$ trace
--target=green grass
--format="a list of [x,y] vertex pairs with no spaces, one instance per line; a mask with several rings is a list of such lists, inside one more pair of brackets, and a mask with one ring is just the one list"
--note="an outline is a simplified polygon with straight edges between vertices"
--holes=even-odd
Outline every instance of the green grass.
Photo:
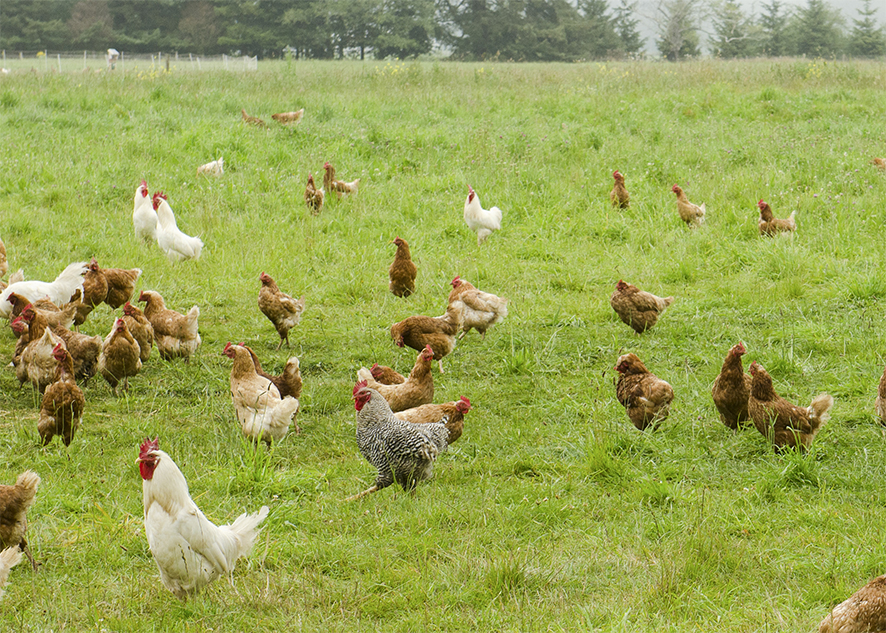
[[[884,435],[872,407],[886,352],[886,265],[882,245],[886,178],[868,163],[886,152],[886,65],[874,63],[701,61],[682,64],[585,64],[567,65],[291,63],[261,64],[257,73],[10,74],[0,82],[0,229],[12,269],[23,267],[28,279],[51,279],[68,263],[95,255],[103,266],[141,267],[139,288],[159,291],[173,310],[200,304],[203,345],[189,366],[152,357],[125,397],[115,398],[99,377],[90,382],[82,427],[70,448],[37,445],[37,397],[8,370],[0,372],[0,481],[10,483],[27,467],[43,477],[28,536],[42,570],[13,569],[0,620],[5,630],[216,631],[272,630],[739,631],[811,630],[834,604],[886,569],[882,511],[886,498]],[[387,327],[410,314],[441,314],[452,276],[511,299],[510,315],[485,336],[467,335],[435,377],[437,401],[471,398],[464,436],[438,461],[435,478],[411,496],[390,488],[357,503],[342,502],[372,482],[374,472],[356,449],[351,389],[357,367],[378,362],[408,372],[415,354],[392,345]],[[137,445],[155,433],[183,471],[197,504],[217,523],[267,503],[272,511],[251,557],[184,606],[161,585],[144,536]],[[299,434],[266,451],[243,442],[230,402],[225,341],[247,341],[270,370],[280,371],[288,354],[256,304],[260,271],[271,273],[284,291],[308,297],[301,324],[290,334],[305,377]],[[720,423],[708,393],[728,348],[738,340],[773,374],[778,392],[803,406],[822,390],[835,395],[834,415],[808,455],[775,455],[756,431],[733,433]],[[206,242],[202,260],[176,265],[132,236],[132,196],[141,177],[168,194],[181,228]],[[625,351],[634,351],[677,392],[670,419],[655,432],[637,433],[614,397],[614,361]],[[655,328],[639,337],[617,319],[607,301],[619,277],[677,299]],[[362,177],[360,193],[310,215],[301,198],[309,171],[317,175],[328,159],[345,179]],[[467,184],[504,211],[503,227],[481,249],[461,218]],[[386,291],[396,235],[408,240],[419,269],[416,295],[401,301]],[[791,239],[758,237],[756,200],[766,199],[780,218],[797,209],[798,233]],[[709,210],[706,226],[691,232],[678,219],[670,186],[676,182]],[[239,109],[264,117],[303,106],[307,112],[298,128],[243,126]],[[607,198],[615,168],[625,174],[633,207],[612,211]],[[195,178],[196,166],[224,155],[226,174],[220,179]],[[106,335],[112,312],[102,305],[81,331]],[[4,328],[0,353],[9,359],[15,342]]]

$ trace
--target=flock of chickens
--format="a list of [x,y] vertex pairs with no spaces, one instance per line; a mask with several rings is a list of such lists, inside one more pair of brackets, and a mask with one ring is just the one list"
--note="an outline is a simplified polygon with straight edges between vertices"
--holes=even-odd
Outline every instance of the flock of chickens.
[[[143,310],[130,303],[141,269],[101,268],[95,259],[68,265],[53,282],[26,281],[17,272],[0,294],[0,316],[6,317],[18,339],[13,360],[19,383],[30,382],[42,395],[37,432],[45,446],[57,435],[69,446],[77,430],[86,402],[81,386],[98,372],[116,395],[150,358],[154,343],[164,361],[182,357],[186,363],[200,345],[198,305],[185,314],[168,309],[161,294],[146,289],[137,296]],[[356,413],[356,438],[359,451],[377,471],[373,486],[347,499],[354,500],[396,483],[409,492],[432,475],[435,459],[460,437],[472,402],[465,396],[456,401],[434,404],[433,360],[443,373],[443,360],[472,328],[484,338],[487,330],[507,317],[509,300],[481,291],[456,275],[442,316],[412,316],[390,326],[392,342],[418,351],[413,368],[407,377],[386,366],[360,367],[352,394]],[[146,439],[139,448],[138,466],[143,483],[145,533],[163,583],[178,599],[187,599],[221,574],[231,573],[237,560],[249,552],[269,508],[242,515],[229,525],[216,526],[206,518],[191,498],[184,475],[156,439]],[[723,423],[734,430],[750,423],[779,450],[788,447],[806,448],[827,419],[834,398],[822,393],[806,408],[795,406],[776,395],[769,373],[756,361],[745,374],[740,357],[747,352],[741,341],[729,350],[711,393]],[[265,373],[256,354],[247,345],[228,342],[222,353],[231,359],[230,390],[236,416],[245,437],[268,444],[282,440],[296,423],[302,384],[298,357],[291,357],[279,377]],[[653,428],[667,418],[674,393],[671,385],[652,374],[634,353],[618,357],[616,395],[637,429]],[[136,189],[132,216],[136,237],[158,245],[173,263],[201,257],[203,242],[180,231],[164,192],[149,193],[145,180]],[[0,486],[0,576],[0,597],[10,570],[26,554],[36,572],[37,566],[26,540],[27,516],[41,478],[27,470],[11,486]],[[620,279],[609,301],[623,322],[639,334],[651,328],[674,299],[658,297]],[[278,331],[280,349],[305,308],[305,298],[292,299],[263,271],[257,305]],[[838,607],[821,623],[821,631],[863,631],[846,624],[871,615],[871,591],[886,591],[883,576]],[[469,186],[462,216],[481,244],[501,226],[502,212],[496,206],[484,210],[475,191]],[[396,254],[389,269],[390,291],[399,298],[414,293],[417,272],[407,241],[395,237]],[[309,176],[304,200],[313,213],[320,213],[328,191],[340,196],[357,193],[359,183],[336,180],[334,166],[326,162],[322,188]],[[74,331],[100,302],[122,310],[104,340]],[[768,236],[796,231],[795,213],[786,219],[775,218],[769,205],[760,200],[759,232]],[[697,228],[705,221],[706,207],[692,204],[678,185],[673,186],[680,218],[690,227]],[[616,170],[610,198],[614,207],[627,208],[630,202],[623,175]],[[886,370],[877,401],[877,411],[886,424]],[[222,158],[197,168],[199,173],[223,175]],[[272,115],[281,124],[297,123],[305,111]],[[6,248],[0,241],[0,278],[7,273]],[[263,126],[265,122],[242,111],[244,122]],[[886,162],[875,158],[877,166],[886,170]]]

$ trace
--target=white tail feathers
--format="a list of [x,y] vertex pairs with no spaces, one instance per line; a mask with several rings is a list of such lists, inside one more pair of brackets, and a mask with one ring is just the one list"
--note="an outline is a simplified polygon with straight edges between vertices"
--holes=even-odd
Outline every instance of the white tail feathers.
[[0,598],[4,595],[3,587],[6,585],[10,569],[16,565],[21,561],[22,554],[18,546],[15,546],[4,549],[0,554]]
[[807,410],[810,417],[810,424],[816,431],[822,427],[829,419],[830,415],[829,413],[833,405],[834,401],[833,397],[828,394],[822,394],[814,398]]
[[19,475],[16,482],[16,486],[31,490],[35,492],[42,479],[34,471],[27,470]]
[[262,506],[258,512],[251,514],[245,513],[241,515],[230,525],[226,527],[237,536],[239,544],[239,553],[237,558],[248,555],[259,532],[258,527],[267,516],[270,509],[266,506]]
[[792,230],[796,230],[796,222],[795,218],[796,214],[796,210],[791,213],[791,214],[787,219],[787,221],[790,226]]

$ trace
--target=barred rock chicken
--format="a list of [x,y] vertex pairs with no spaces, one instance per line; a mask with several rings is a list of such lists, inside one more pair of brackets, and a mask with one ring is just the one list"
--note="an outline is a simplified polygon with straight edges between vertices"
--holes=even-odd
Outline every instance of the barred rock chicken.
[[199,166],[197,169],[197,175],[201,174],[219,176],[224,174],[224,160],[222,156],[218,159]]
[[162,192],[156,192],[153,196],[153,206],[157,213],[158,220],[157,235],[158,246],[164,251],[171,262],[179,262],[187,260],[199,260],[204,244],[198,237],[190,236],[178,229],[175,216],[167,200],[167,196]]
[[303,108],[292,112],[283,112],[272,114],[271,117],[274,121],[283,125],[293,125],[298,124],[304,115],[305,109]]
[[253,116],[247,114],[245,109],[241,109],[242,118],[245,123],[259,127],[265,127],[266,125],[264,121],[260,118]]
[[501,229],[502,215],[502,211],[498,207],[494,206],[487,210],[482,208],[479,198],[469,184],[469,192],[465,202],[463,216],[465,221],[469,228],[477,234],[477,242],[479,247],[493,231]]
[[[54,334],[58,335],[65,343],[65,347],[72,358],[75,378],[86,383],[96,373],[98,360],[101,350],[102,340],[100,336],[91,337],[59,326],[52,329]],[[36,337],[42,337],[45,330],[50,327],[44,313],[34,310],[32,306],[27,306],[22,312],[21,316],[29,325],[29,335],[32,340]]]
[[796,229],[795,211],[786,219],[775,218],[769,204],[765,202],[761,199],[758,203],[758,207],[760,212],[760,219],[758,225],[760,235],[773,236],[779,233],[787,233],[794,232]]
[[38,423],[38,431],[44,446],[50,443],[56,434],[61,436],[65,446],[69,446],[79,426],[85,404],[85,399],[81,390],[75,381],[73,362],[71,356],[61,343],[53,349],[53,355],[57,362],[55,381],[47,387],[42,400]]
[[324,202],[325,192],[322,187],[318,189],[315,184],[314,179],[312,174],[309,175],[304,195],[305,202],[310,209],[312,214],[315,215],[319,214]]
[[610,193],[610,199],[612,206],[624,209],[629,208],[630,197],[625,187],[625,183],[624,176],[617,170],[613,173],[614,185]]
[[396,345],[400,347],[407,346],[418,351],[429,345],[434,352],[434,359],[438,361],[440,372],[443,374],[442,359],[454,349],[459,331],[463,325],[465,308],[463,302],[457,300],[449,303],[446,313],[440,317],[412,316],[391,326],[391,336]]
[[502,321],[508,314],[508,299],[499,297],[493,294],[480,291],[474,287],[471,283],[456,276],[450,283],[452,289],[448,298],[449,303],[458,300],[464,303],[464,318],[460,338],[466,335],[472,328],[477,330],[485,340],[486,330],[493,325]]
[[411,259],[410,249],[408,243],[400,237],[396,237],[393,242],[397,247],[395,257],[389,268],[389,276],[390,280],[389,289],[396,297],[409,297],[415,290],[415,280],[417,272],[417,267]]
[[681,187],[675,184],[671,190],[676,194],[677,200],[677,208],[681,219],[691,228],[696,228],[705,222],[706,207],[704,203],[700,206],[694,204],[689,201]]
[[830,612],[822,621],[819,626],[819,633],[878,633],[886,630],[886,574],[872,580],[843,602],[833,607]]
[[10,547],[0,551],[0,599],[2,599],[5,592],[4,589],[7,584],[9,573],[12,567],[16,566],[21,560],[22,554],[18,547]]
[[756,360],[750,367],[752,379],[748,410],[756,428],[761,434],[772,442],[777,451],[787,447],[809,448],[816,434],[829,418],[829,412],[833,405],[833,397],[828,394],[822,394],[813,399],[809,407],[805,409],[794,405],[777,395],[773,386],[772,378]]
[[159,569],[162,582],[176,597],[183,601],[197,593],[219,576],[232,574],[237,560],[249,553],[258,534],[258,526],[267,517],[269,510],[265,505],[256,513],[240,515],[231,525],[217,526],[208,520],[190,497],[187,483],[182,473],[169,455],[159,449],[159,442],[157,438],[153,440],[148,439],[141,445],[138,461],[140,474],[143,480],[143,497],[145,532],[150,550]]
[[140,346],[129,331],[125,321],[121,318],[117,318],[111,331],[104,339],[98,361],[98,371],[111,387],[113,394],[117,396],[117,386],[122,380],[125,390],[129,390],[128,377],[137,375],[141,369]]
[[35,571],[37,570],[37,564],[34,559],[25,538],[27,527],[27,512],[34,502],[37,488],[41,481],[40,477],[34,472],[28,470],[18,475],[15,485],[0,485],[0,548],[15,548],[26,555]]
[[198,330],[199,307],[195,305],[184,315],[172,310],[167,309],[163,298],[159,293],[152,291],[141,291],[138,301],[145,303],[144,315],[151,324],[154,332],[154,337],[160,357],[167,361],[180,356],[187,362],[199,347],[201,340]]
[[738,428],[741,423],[749,420],[748,403],[751,386],[751,375],[744,373],[741,357],[746,353],[746,348],[740,341],[730,349],[722,366],[721,371],[715,380],[712,389],[712,398],[724,425],[734,430]]
[[77,262],[69,265],[59,274],[53,282],[45,282],[34,280],[23,281],[11,284],[0,294],[0,316],[8,319],[11,313],[12,305],[8,298],[10,294],[15,293],[32,303],[45,298],[60,307],[66,304],[78,289],[82,291],[83,279],[82,275],[86,272],[86,262]]
[[629,283],[619,280],[613,293],[610,298],[610,304],[621,320],[639,334],[654,326],[660,314],[674,301],[673,297],[659,297],[651,293],[644,291]]
[[140,309],[127,301],[123,307],[124,316],[122,317],[129,331],[140,347],[139,357],[142,363],[146,362],[150,357],[154,339],[154,332],[153,327]]
[[325,172],[323,182],[323,188],[328,192],[335,192],[339,198],[345,194],[349,194],[356,193],[361,179],[357,179],[351,182],[346,182],[341,180],[337,180],[335,176],[335,168],[329,162],[325,162],[324,167]]
[[143,179],[135,193],[134,200],[133,221],[136,237],[147,242],[154,242],[157,238],[157,229],[158,219],[148,189],[147,182]]
[[447,443],[450,445],[460,438],[463,432],[464,424],[464,416],[471,408],[470,400],[462,395],[461,400],[440,404],[427,404],[395,413],[396,418],[416,424],[441,423],[445,425],[448,431]]
[[282,399],[288,396],[298,399],[301,394],[303,384],[300,369],[300,362],[298,358],[293,356],[288,359],[285,365],[282,373],[278,376],[271,375],[264,371],[260,362],[253,350],[241,342],[240,346],[244,347],[249,353],[252,359],[257,374],[271,381],[277,388]]
[[366,382],[357,382],[353,390],[355,403],[357,444],[362,454],[377,470],[376,480],[370,488],[347,499],[352,501],[387,487],[396,481],[403,489],[412,492],[419,481],[429,479],[433,473],[433,465],[438,455],[447,449],[448,430],[443,423],[413,424],[396,418],[384,398],[376,391],[366,386]]
[[[280,442],[288,433],[290,424],[299,410],[299,401],[291,396],[281,398],[279,390],[269,379],[257,374],[252,357],[246,348],[229,342],[223,350],[224,354],[233,360],[230,378],[230,389],[234,406],[243,434],[256,442],[263,441],[269,445],[273,442]],[[301,432],[296,423],[296,433]]]
[[434,388],[431,367],[434,353],[430,346],[426,346],[418,355],[413,368],[405,382],[394,385],[387,385],[377,382],[373,377],[370,370],[362,366],[357,373],[357,379],[366,383],[368,387],[380,393],[385,399],[393,412],[401,411],[433,402]]
[[643,430],[651,426],[654,428],[669,416],[669,407],[675,395],[670,384],[651,373],[634,353],[619,356],[615,369],[620,373],[616,388],[617,399],[626,409],[629,418],[636,428]]
[[289,331],[298,324],[305,305],[305,299],[302,295],[297,301],[287,294],[280,291],[274,279],[262,271],[260,276],[261,286],[258,299],[258,304],[261,311],[272,323],[277,331],[280,338],[277,350],[281,349],[284,339],[289,348]]
[[876,157],[872,159],[871,163],[877,167],[880,171],[886,171],[886,158]]
[[404,383],[407,378],[397,372],[393,368],[375,363],[370,369],[372,377],[379,383],[386,385],[394,385]]

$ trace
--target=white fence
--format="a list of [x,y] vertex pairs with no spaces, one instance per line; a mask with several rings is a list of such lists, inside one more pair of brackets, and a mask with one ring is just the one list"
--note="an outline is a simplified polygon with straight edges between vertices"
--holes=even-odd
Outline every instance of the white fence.
[[210,70],[245,71],[256,71],[258,67],[257,57],[243,56],[203,56],[176,53],[136,54],[131,55],[121,52],[118,58],[111,58],[104,52],[61,53],[45,51],[10,52],[3,50],[0,65],[6,72],[57,72],[61,73],[76,72],[111,72],[124,74],[128,72],[197,71]]

